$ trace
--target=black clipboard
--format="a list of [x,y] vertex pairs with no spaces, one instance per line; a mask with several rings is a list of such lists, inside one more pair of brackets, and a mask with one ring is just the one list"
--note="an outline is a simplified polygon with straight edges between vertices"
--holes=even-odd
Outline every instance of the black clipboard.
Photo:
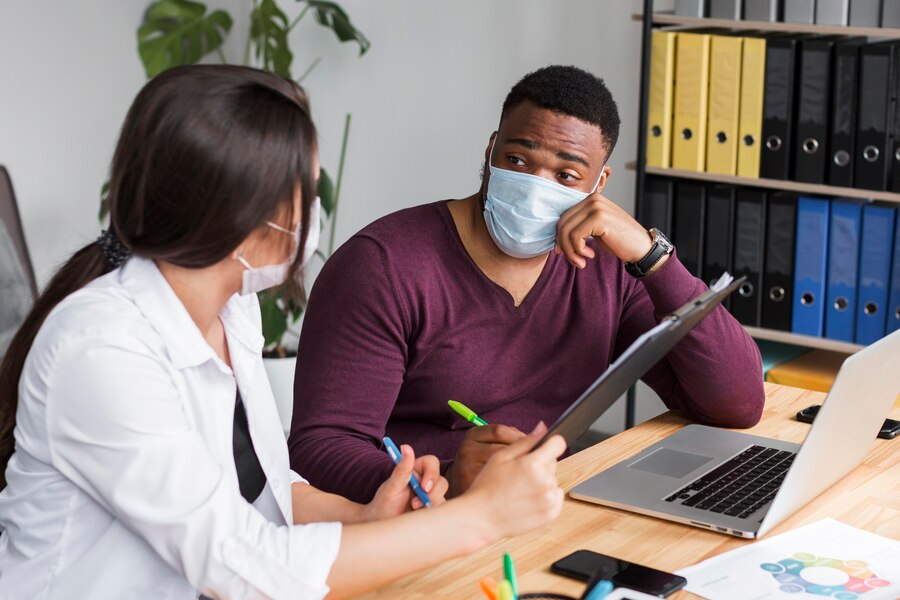
[[727,271],[705,292],[684,305],[662,320],[659,325],[641,335],[609,367],[557,420],[533,449],[539,448],[549,437],[557,434],[563,436],[569,448],[608,409],[651,368],[661,360],[677,343],[730,294],[741,286],[747,278],[743,277],[735,280]]

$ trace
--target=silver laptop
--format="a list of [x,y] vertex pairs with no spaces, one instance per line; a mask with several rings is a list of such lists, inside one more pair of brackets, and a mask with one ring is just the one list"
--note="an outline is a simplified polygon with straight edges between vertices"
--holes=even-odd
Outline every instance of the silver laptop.
[[845,360],[824,403],[802,445],[738,432],[699,425],[690,425],[575,487],[570,493],[573,498],[674,521],[745,538],[760,538],[789,516],[814,499],[861,463],[900,392],[900,330],[850,356]]

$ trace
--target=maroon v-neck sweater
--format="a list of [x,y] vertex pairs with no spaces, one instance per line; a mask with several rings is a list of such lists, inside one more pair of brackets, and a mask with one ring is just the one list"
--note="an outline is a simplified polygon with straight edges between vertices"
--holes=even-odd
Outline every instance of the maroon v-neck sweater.
[[[675,255],[655,273],[639,281],[629,276],[618,258],[600,250],[584,271],[571,266],[562,255],[551,254],[536,284],[518,308],[509,294],[482,274],[463,246],[445,200],[393,213],[371,224],[348,241],[329,259],[312,289],[302,330],[296,374],[294,416],[289,444],[292,468],[319,488],[367,503],[393,466],[380,444],[384,434],[413,447],[417,454],[436,454],[443,462],[452,460],[468,424],[447,407],[448,398],[463,402],[490,423],[507,424],[529,432],[541,419],[549,425],[642,333],[707,287],[687,272]],[[748,427],[759,421],[764,402],[760,355],[753,341],[726,310],[719,306],[643,378],[671,409],[680,410],[695,420],[713,425]]]

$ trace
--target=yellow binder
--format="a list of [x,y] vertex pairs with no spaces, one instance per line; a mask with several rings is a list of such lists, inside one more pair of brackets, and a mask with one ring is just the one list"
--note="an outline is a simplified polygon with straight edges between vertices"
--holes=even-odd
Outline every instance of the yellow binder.
[[714,174],[737,175],[737,147],[741,92],[741,70],[743,37],[717,35],[712,37],[711,43],[709,98],[709,116],[706,143],[706,170]]
[[737,174],[742,177],[759,178],[764,92],[766,60],[766,38],[744,38],[741,75],[742,81],[741,104],[739,122],[738,167]]
[[820,350],[813,350],[787,362],[770,369],[766,376],[766,381],[774,383],[818,391],[827,392],[829,391],[840,367],[848,355],[842,353]]
[[651,63],[647,133],[647,166],[666,168],[671,167],[671,146],[673,99],[673,84],[676,48],[676,33],[654,29],[651,40]]
[[675,74],[675,87],[672,156],[672,166],[677,169],[705,171],[705,163],[710,49],[711,35],[700,33],[685,33],[677,33],[677,50]]

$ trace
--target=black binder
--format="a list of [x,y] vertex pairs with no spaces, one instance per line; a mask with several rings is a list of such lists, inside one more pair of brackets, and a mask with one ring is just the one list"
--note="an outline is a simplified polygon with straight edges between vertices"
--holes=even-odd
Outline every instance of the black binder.
[[[704,243],[702,272],[704,280],[710,285],[725,272],[731,272],[732,262],[735,188],[727,185],[711,185],[707,187],[704,229]],[[730,310],[730,297],[723,300],[723,305]]]
[[794,120],[796,99],[795,84],[797,73],[797,63],[802,38],[795,36],[775,37],[768,40],[766,52],[765,87],[764,93],[760,177],[778,179],[788,179],[792,176],[791,161],[794,144]]
[[895,46],[889,43],[879,43],[863,46],[861,51],[860,66],[860,87],[858,125],[855,166],[855,187],[877,190],[887,190],[888,154],[890,147],[889,117],[891,109],[891,86]]
[[828,120],[830,112],[832,59],[836,42],[833,38],[819,38],[804,41],[800,53],[800,71],[798,77],[798,103],[796,123],[797,129],[794,153],[795,171],[794,178],[798,181],[812,183],[824,183],[826,174]]
[[637,209],[637,220],[647,229],[655,227],[668,236],[671,235],[672,215],[673,181],[667,178],[655,177],[646,177],[643,195]]
[[[895,192],[900,192],[900,55],[895,51],[895,68],[893,74],[892,92],[893,94],[893,130],[891,144],[890,154],[888,158],[890,175],[889,190]],[[900,43],[895,42],[895,48],[900,48]]]
[[830,185],[850,187],[854,185],[854,165],[856,157],[855,150],[859,88],[859,66],[860,42],[855,39],[836,47],[835,51],[832,96],[832,111],[828,167],[828,181]]
[[790,331],[792,322],[794,249],[797,207],[797,199],[786,193],[780,192],[769,195],[766,210],[767,216],[763,282],[761,318],[762,327]]
[[764,253],[766,195],[764,191],[754,188],[738,188],[736,193],[733,264],[736,279],[746,275],[747,279],[731,298],[731,312],[740,323],[750,326],[760,326],[762,280]]
[[678,182],[675,187],[674,213],[673,218],[672,241],[676,247],[679,259],[688,271],[696,277],[701,277],[704,222],[705,187],[702,183],[690,182]]

